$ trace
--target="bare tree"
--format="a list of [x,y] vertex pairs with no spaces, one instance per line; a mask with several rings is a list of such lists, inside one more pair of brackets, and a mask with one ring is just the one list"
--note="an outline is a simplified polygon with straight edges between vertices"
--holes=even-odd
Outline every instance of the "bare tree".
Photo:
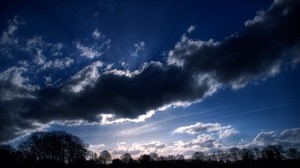
[[245,148],[241,149],[239,153],[241,158],[242,158],[243,161],[249,161],[254,159],[254,155],[251,149],[250,149]]
[[239,148],[235,147],[231,147],[233,148],[230,148],[229,152],[230,154],[231,160],[236,162],[239,158]]
[[139,162],[142,163],[147,163],[151,161],[151,159],[150,155],[144,154],[140,155],[140,157],[138,159]]
[[50,132],[36,132],[30,135],[29,138],[22,142],[18,147],[19,150],[23,155],[26,160],[39,161],[47,160],[49,161],[63,163],[73,163],[77,160],[85,159],[87,152],[87,148],[86,150],[87,145],[85,145],[79,137],[70,134],[63,131],[54,131]]
[[158,159],[159,157],[157,153],[153,152],[151,153],[150,154],[151,161],[158,161]]
[[289,159],[294,160],[296,160],[298,157],[298,150],[295,148],[289,148],[287,151],[287,155]]
[[133,159],[129,153],[124,153],[126,154],[121,155],[120,159],[122,163],[128,164],[129,163],[133,162]]
[[265,147],[262,151],[262,155],[264,159],[272,161],[278,160],[282,160],[283,156],[282,155],[283,153],[283,149],[281,145],[272,145]]
[[192,155],[192,159],[194,160],[203,161],[205,158],[205,154],[202,152],[196,152]]
[[112,159],[111,154],[106,150],[105,150],[101,152],[98,159],[100,160],[98,161],[102,164],[107,164],[111,163]]

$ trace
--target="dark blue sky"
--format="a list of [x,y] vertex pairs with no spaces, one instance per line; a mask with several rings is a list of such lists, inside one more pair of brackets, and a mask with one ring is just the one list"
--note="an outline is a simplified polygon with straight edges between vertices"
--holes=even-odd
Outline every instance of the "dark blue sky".
[[0,10],[0,116],[3,121],[0,125],[1,142],[16,144],[33,131],[64,130],[79,136],[97,152],[106,149],[116,156],[129,151],[134,157],[142,153],[156,152],[160,154],[183,154],[188,157],[195,151],[211,152],[235,146],[242,147],[262,147],[269,144],[281,144],[285,147],[299,147],[300,143],[300,90],[300,70],[298,64],[300,60],[300,25],[298,21],[300,4],[297,0],[277,1],[266,0],[232,1],[218,0],[206,1],[202,0],[162,1],[115,0],[69,1],[32,0],[24,1],[1,1]]

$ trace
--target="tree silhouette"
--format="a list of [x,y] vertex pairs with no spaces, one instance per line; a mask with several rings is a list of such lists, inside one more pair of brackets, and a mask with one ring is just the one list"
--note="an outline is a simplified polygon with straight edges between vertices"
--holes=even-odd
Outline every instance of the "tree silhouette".
[[298,150],[295,148],[289,148],[287,151],[287,156],[290,158],[288,159],[295,160],[298,158]]
[[254,155],[251,149],[244,148],[240,150],[239,153],[243,161],[250,161],[254,159]]
[[203,161],[205,157],[205,154],[202,152],[196,152],[192,155],[192,159],[194,160]]
[[282,160],[283,156],[282,157],[283,149],[281,145],[271,145],[266,147],[262,150],[262,155],[264,159],[271,161],[277,161]]
[[102,164],[107,164],[111,163],[112,159],[111,154],[106,150],[105,150],[101,152],[98,159],[100,160],[98,161]]
[[123,163],[127,164],[132,162],[133,160],[133,159],[129,153],[124,153],[126,154],[121,155],[120,159],[122,163]]
[[157,155],[159,154],[153,152],[149,154],[151,159],[151,161],[158,161],[159,156]]
[[7,165],[5,166],[11,167],[14,163],[16,160],[16,153],[17,153],[15,149],[10,145],[6,145],[2,144],[0,146],[0,158],[2,165]]
[[235,162],[238,161],[239,157],[239,151],[240,149],[236,147],[232,147],[231,149],[230,147],[229,154],[230,152],[230,156],[233,162],[234,160]]
[[138,159],[140,163],[147,163],[151,161],[151,159],[150,155],[143,154],[141,155],[140,156]]
[[53,131],[51,132],[36,132],[30,135],[28,139],[22,142],[18,147],[19,151],[24,155],[24,159],[34,161],[49,161],[59,163],[67,163],[71,164],[78,160],[84,160],[87,153],[86,146],[79,137],[70,134],[63,131]]

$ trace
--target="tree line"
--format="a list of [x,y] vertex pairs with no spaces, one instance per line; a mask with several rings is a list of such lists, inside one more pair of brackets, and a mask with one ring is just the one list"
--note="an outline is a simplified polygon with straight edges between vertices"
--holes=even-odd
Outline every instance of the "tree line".
[[124,153],[118,158],[113,159],[109,151],[105,150],[102,151],[98,154],[88,150],[88,145],[83,142],[80,138],[63,131],[52,131],[50,132],[36,132],[31,134],[27,139],[20,143],[16,150],[10,145],[0,145],[0,157],[2,165],[7,168],[16,167],[41,167],[45,168],[50,167],[89,167],[93,168],[100,167],[179,167],[260,167],[299,167],[300,159],[300,152],[295,148],[289,148],[288,150],[284,150],[281,145],[271,145],[261,149],[257,148],[241,148],[233,147],[225,151],[220,150],[209,154],[199,151],[194,153],[191,158],[186,158],[181,154],[164,156],[160,156],[156,153],[144,154],[134,160],[130,153]]

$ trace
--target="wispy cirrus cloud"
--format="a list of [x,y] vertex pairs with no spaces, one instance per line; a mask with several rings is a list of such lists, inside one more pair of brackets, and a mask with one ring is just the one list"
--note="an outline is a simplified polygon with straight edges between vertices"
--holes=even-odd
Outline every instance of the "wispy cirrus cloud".
[[89,41],[85,43],[84,42],[76,41],[75,44],[76,49],[79,51],[80,55],[85,57],[91,59],[98,57],[104,54],[110,47],[111,39],[107,38],[102,32],[97,29],[95,29],[92,34],[91,36],[94,40],[93,42]]
[[0,51],[1,55],[12,56],[10,52],[15,48],[17,48],[19,43],[19,38],[17,35],[18,30],[19,30],[22,23],[18,17],[19,16],[14,16],[14,18],[10,20],[8,20],[8,24],[7,29],[2,32],[0,38]]
[[134,46],[135,48],[134,53],[133,51],[130,55],[134,57],[138,57],[139,53],[145,50],[145,42],[142,41],[142,42],[135,43]]

